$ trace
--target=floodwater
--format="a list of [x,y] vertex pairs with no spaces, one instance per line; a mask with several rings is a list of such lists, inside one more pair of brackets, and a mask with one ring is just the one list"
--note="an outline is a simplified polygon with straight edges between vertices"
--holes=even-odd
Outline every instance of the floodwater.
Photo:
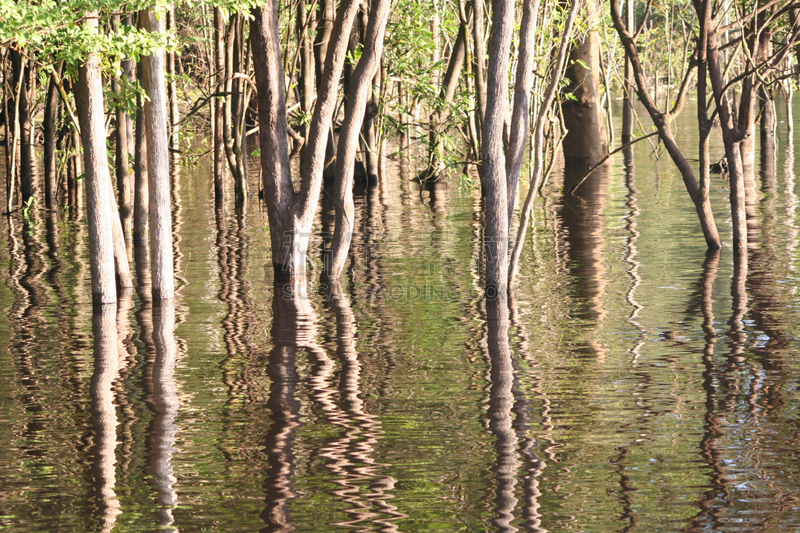
[[[175,265],[179,291],[174,305],[154,309],[147,299],[147,276],[118,304],[92,311],[85,222],[41,214],[30,224],[18,213],[0,221],[0,530],[13,532],[204,531],[548,531],[553,532],[666,531],[800,531],[800,385],[798,285],[800,226],[795,133],[788,132],[785,106],[780,105],[776,157],[764,163],[747,261],[735,260],[730,245],[726,182],[715,178],[712,195],[726,249],[707,256],[695,213],[676,170],[664,152],[658,160],[647,140],[617,157],[565,202],[563,172],[557,170],[536,213],[523,258],[519,288],[510,302],[486,302],[481,296],[480,195],[457,183],[420,195],[399,157],[388,160],[386,180],[356,196],[357,232],[343,291],[332,294],[316,281],[303,291],[272,283],[266,214],[255,198],[243,213],[229,206],[215,213],[208,164],[180,167],[174,178]],[[333,203],[325,196],[310,259],[319,273]],[[696,142],[688,109],[677,132],[686,151],[694,155]]]

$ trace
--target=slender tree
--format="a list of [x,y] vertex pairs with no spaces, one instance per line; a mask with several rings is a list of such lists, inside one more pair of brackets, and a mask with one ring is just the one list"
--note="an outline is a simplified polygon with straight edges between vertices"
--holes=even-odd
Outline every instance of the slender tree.
[[352,238],[354,209],[352,192],[355,155],[357,150],[359,133],[372,88],[372,82],[378,70],[383,49],[384,36],[391,0],[372,0],[369,21],[361,57],[353,74],[348,93],[348,106],[339,137],[335,174],[335,197],[337,201],[329,274],[332,279],[338,279],[343,271]]
[[[153,301],[157,302],[161,300],[171,300],[174,296],[174,283],[170,189],[169,142],[167,131],[168,122],[166,84],[165,80],[166,64],[163,49],[156,49],[149,55],[142,57],[140,62],[142,69],[142,85],[149,98],[143,106],[147,144],[147,170],[149,182],[149,219]],[[163,12],[159,15],[154,8],[140,12],[140,23],[142,28],[152,33],[165,33]]]
[[[91,51],[80,68],[75,92],[78,115],[81,126],[86,172],[87,208],[89,235],[90,263],[93,301],[99,304],[116,303],[116,294],[112,222],[112,198],[111,181],[106,144],[105,117],[101,65],[101,56]],[[89,13],[85,23],[87,27],[96,32],[98,27],[97,12]]]

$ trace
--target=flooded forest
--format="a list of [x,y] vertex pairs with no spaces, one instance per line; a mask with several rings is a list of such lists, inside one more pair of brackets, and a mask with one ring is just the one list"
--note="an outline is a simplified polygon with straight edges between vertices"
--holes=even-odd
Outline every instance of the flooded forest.
[[800,113],[800,3],[784,0],[232,0],[169,3],[146,0],[0,0],[0,177],[0,516],[0,532],[254,531],[507,532],[800,532],[800,361],[800,214],[794,112]]

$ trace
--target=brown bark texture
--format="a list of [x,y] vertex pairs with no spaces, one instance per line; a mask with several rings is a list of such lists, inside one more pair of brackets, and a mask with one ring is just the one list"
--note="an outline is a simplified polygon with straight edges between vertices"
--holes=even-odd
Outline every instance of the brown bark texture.
[[[156,50],[149,56],[143,56],[140,62],[142,66],[142,86],[150,99],[144,103],[143,110],[147,143],[147,166],[149,182],[149,213],[153,302],[172,299],[174,295],[174,280],[170,180],[169,141],[167,131],[168,117],[165,75],[166,67],[164,50]],[[164,32],[163,17],[159,18],[154,10],[141,11],[142,27],[151,32]]]
[[[115,303],[117,298],[115,279],[114,256],[112,228],[112,196],[111,181],[106,144],[106,136],[101,67],[101,58],[96,54],[89,54],[85,63],[80,67],[78,81],[75,88],[76,104],[81,127],[86,171],[87,212],[89,239],[89,251],[93,301],[97,304]],[[97,25],[89,19],[88,26]]]
[[354,72],[348,93],[348,108],[340,131],[336,162],[334,195],[337,200],[334,233],[332,245],[329,275],[332,279],[338,279],[343,271],[352,238],[354,208],[352,191],[355,157],[358,146],[358,138],[367,104],[371,96],[372,83],[378,69],[383,49],[384,34],[391,0],[373,0],[362,55]]

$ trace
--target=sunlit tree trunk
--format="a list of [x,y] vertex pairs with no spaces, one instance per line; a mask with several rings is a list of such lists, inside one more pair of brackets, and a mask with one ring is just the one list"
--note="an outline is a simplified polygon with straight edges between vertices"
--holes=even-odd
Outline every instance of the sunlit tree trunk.
[[379,67],[383,49],[384,34],[391,0],[373,0],[370,10],[370,16],[361,57],[354,72],[348,92],[348,107],[341,129],[338,143],[335,176],[335,197],[337,198],[334,233],[331,252],[331,262],[329,274],[332,279],[338,279],[344,268],[352,237],[354,208],[352,192],[355,155],[358,147],[358,138],[367,104],[370,99],[373,80]]
[[611,13],[614,25],[625,49],[626,55],[630,60],[636,83],[639,99],[647,110],[669,155],[680,172],[687,191],[694,204],[707,245],[709,249],[717,249],[721,248],[721,242],[715,222],[708,195],[708,191],[703,189],[697,181],[691,164],[683,153],[676,141],[671,128],[671,122],[681,110],[684,102],[689,79],[689,71],[686,76],[677,95],[675,105],[668,112],[662,112],[658,107],[650,92],[639,58],[636,43],[622,21],[619,10],[619,0],[611,0]]
[[585,37],[571,52],[571,64],[565,73],[570,83],[566,91],[572,93],[574,98],[566,99],[562,105],[565,125],[568,131],[563,141],[563,148],[565,160],[588,168],[602,159],[608,152],[608,147],[601,103],[600,85],[601,55],[599,34],[593,27],[596,19],[594,1],[588,1],[586,6],[587,22],[590,28]]
[[[147,168],[149,180],[149,218],[153,301],[168,300],[174,298],[174,282],[172,236],[172,224],[170,206],[169,142],[167,131],[168,120],[165,75],[165,60],[163,48],[141,58],[143,76],[142,85],[149,98],[144,104],[143,109],[147,142]],[[142,27],[152,33],[164,33],[163,15],[160,19],[154,10],[141,11]]]
[[483,165],[486,219],[485,223],[484,244],[486,259],[486,298],[493,298],[506,293],[508,285],[508,211],[506,162],[503,150],[503,133],[508,103],[508,83],[510,47],[514,23],[514,3],[509,0],[493,0],[492,27],[489,45],[489,55],[492,59],[489,64],[487,74],[486,106],[481,139],[481,157]]
[[[101,64],[101,59],[97,53],[90,53],[85,62],[79,69],[78,82],[75,89],[76,103],[82,134],[86,172],[87,212],[89,235],[89,249],[93,302],[100,304],[116,302],[116,292],[112,228],[111,181],[106,144],[106,137]],[[96,32],[97,20],[95,12],[95,17],[87,17],[85,25]]]
[[305,149],[301,159],[299,191],[294,189],[289,162],[285,98],[283,90],[283,67],[281,62],[277,2],[273,0],[267,5],[253,10],[250,30],[259,104],[259,127],[263,188],[268,211],[273,262],[276,278],[290,279],[300,284],[306,277],[306,257],[312,222],[321,189],[326,147],[334,111],[350,33],[358,8],[357,0],[343,0],[340,4],[327,50],[323,75],[318,86],[318,92]]

